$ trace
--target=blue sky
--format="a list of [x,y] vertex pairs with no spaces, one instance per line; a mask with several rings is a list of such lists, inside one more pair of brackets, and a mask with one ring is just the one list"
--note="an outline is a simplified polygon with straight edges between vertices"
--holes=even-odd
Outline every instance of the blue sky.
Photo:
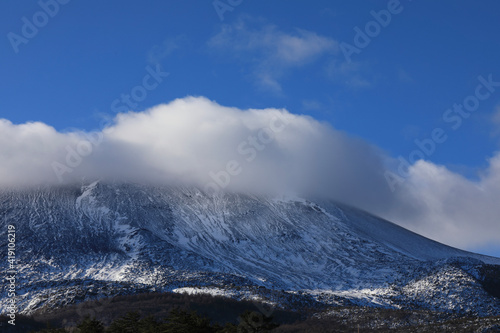
[[[17,124],[33,121],[43,122],[60,131],[100,129],[103,117],[113,117],[119,109],[139,111],[186,96],[204,96],[222,105],[240,108],[285,108],[292,113],[309,115],[376,146],[394,158],[407,156],[416,149],[415,140],[426,140],[436,128],[443,128],[449,138],[425,158],[473,181],[488,167],[488,161],[498,149],[500,90],[491,92],[455,131],[442,119],[445,111],[475,93],[479,76],[500,82],[500,26],[498,1],[365,1],[361,2],[228,0],[212,1],[32,1],[9,1],[0,3],[1,62],[0,67],[0,117]],[[375,20],[372,12],[386,11],[392,9],[389,23],[372,33],[369,44],[347,57],[344,51],[347,44],[356,46],[356,27],[365,32],[368,23]],[[121,98],[133,92],[137,95],[128,104]],[[481,251],[500,255],[485,244]],[[43,7],[53,15],[39,14]],[[28,26],[38,22],[35,33]],[[160,72],[155,79],[151,72]]]

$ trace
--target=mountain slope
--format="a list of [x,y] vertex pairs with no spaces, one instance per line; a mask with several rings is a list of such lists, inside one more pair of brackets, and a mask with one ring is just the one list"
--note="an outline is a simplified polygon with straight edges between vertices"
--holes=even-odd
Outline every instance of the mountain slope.
[[[95,182],[87,186],[65,186],[18,190],[3,190],[0,194],[0,222],[3,234],[9,224],[15,225],[18,266],[18,307],[28,313],[38,308],[58,306],[94,297],[151,290],[168,290],[221,293],[237,298],[264,298],[277,305],[288,306],[299,301],[314,305],[356,304],[401,307],[415,306],[439,310],[490,314],[499,313],[500,301],[483,289],[484,273],[492,265],[500,265],[500,259],[474,254],[449,247],[420,236],[394,224],[353,208],[322,200],[309,201],[301,198],[274,198],[228,193],[210,196],[193,187],[163,187]],[[0,308],[5,311],[7,300],[5,291],[0,302]],[[2,247],[8,238],[2,237]]]

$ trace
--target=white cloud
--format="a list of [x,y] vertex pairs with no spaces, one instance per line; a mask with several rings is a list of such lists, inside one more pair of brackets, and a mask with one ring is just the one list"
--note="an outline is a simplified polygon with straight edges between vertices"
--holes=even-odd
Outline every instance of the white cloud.
[[372,212],[432,238],[455,246],[471,248],[500,241],[500,204],[500,154],[495,154],[477,182],[470,180],[428,161],[420,161],[410,167],[409,177],[392,193],[383,175],[391,159],[377,148],[364,141],[350,136],[310,117],[292,114],[285,110],[273,109],[256,109],[244,110],[222,106],[205,98],[186,97],[142,112],[119,114],[112,125],[100,133],[60,132],[42,123],[13,124],[6,120],[0,120],[0,186],[27,185],[45,183],[59,184],[58,178],[53,170],[54,162],[66,167],[61,175],[66,183],[99,178],[126,181],[165,183],[180,182],[193,184],[209,190],[208,184],[230,182],[225,189],[237,191],[291,191],[312,195],[325,195]]
[[449,244],[465,247],[475,247],[482,244],[491,243],[498,243],[500,239],[500,206],[498,200],[500,196],[500,154],[497,153],[489,162],[489,167],[478,181],[472,181],[452,172],[443,166],[439,166],[427,161],[419,161],[409,168],[410,177],[406,180],[403,190],[406,194],[407,201],[403,202],[406,207],[413,206],[413,214],[403,207],[397,212],[388,215],[388,217],[422,234]]
[[259,22],[255,23],[251,18],[237,20],[233,25],[223,25],[221,31],[210,39],[208,44],[211,49],[227,52],[245,62],[253,63],[253,74],[258,83],[264,87],[277,91],[281,90],[279,80],[285,73],[293,68],[302,66],[313,62],[324,54],[337,54],[339,50],[337,41],[331,38],[325,37],[309,31],[297,29],[292,33],[288,33],[278,30],[276,26]]
[[7,120],[0,119],[0,184],[27,184],[38,183],[43,180],[53,178],[51,163],[53,159],[63,156],[66,144],[77,142],[74,134],[62,134],[55,131],[55,129],[40,122],[30,123],[19,125],[14,125]]
[[[358,199],[358,193],[363,192],[361,196],[368,204],[364,207],[372,208],[368,202],[373,200],[373,205],[382,205],[381,196],[390,194],[381,172],[383,163],[382,156],[377,149],[362,141],[349,136],[307,116],[295,115],[279,109],[245,110],[222,106],[205,98],[186,97],[142,112],[121,114],[116,117],[114,124],[93,136],[103,135],[104,139],[100,144],[92,146],[92,154],[75,158],[75,152],[82,151],[87,155],[88,147],[83,143],[88,138],[84,132],[59,133],[47,125],[39,123],[20,125],[14,125],[5,121],[0,123],[2,133],[5,137],[0,146],[0,154],[6,161],[0,165],[1,183],[8,184],[58,181],[51,164],[55,161],[65,182],[77,182],[84,178],[109,178],[139,181],[174,181],[193,182],[200,187],[214,181],[210,174],[225,170],[229,161],[236,160],[242,168],[241,173],[230,178],[229,190],[254,191],[277,189],[297,192],[326,193],[354,204]],[[376,192],[362,191],[366,187],[377,188]]]

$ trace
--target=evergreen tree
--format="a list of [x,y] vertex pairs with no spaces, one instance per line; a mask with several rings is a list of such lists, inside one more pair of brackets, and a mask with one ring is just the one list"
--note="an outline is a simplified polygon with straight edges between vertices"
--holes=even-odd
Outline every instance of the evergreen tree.
[[232,323],[227,323],[222,327],[220,326],[216,327],[216,332],[219,333],[238,333],[238,326]]
[[106,331],[106,333],[140,333],[139,329],[140,323],[139,324],[140,317],[139,313],[135,312],[129,312],[123,317],[115,321],[110,325]]
[[104,333],[104,327],[102,323],[94,318],[91,318],[88,316],[84,318],[84,319],[81,323],[77,325],[77,327],[80,331],[78,332],[83,333]]
[[173,309],[169,315],[166,323],[162,325],[162,328],[161,332],[168,333],[214,333],[216,332],[215,328],[210,325],[210,320],[206,318],[200,316],[194,312],[189,312],[182,310],[177,309]]
[[251,333],[264,332],[268,332],[275,328],[279,326],[278,324],[272,322],[272,317],[268,317],[264,316],[260,313],[253,311],[246,310],[240,317],[240,323],[238,326],[238,332],[246,332]]
[[160,330],[160,324],[153,316],[149,316],[145,318],[144,318],[139,321],[140,333],[158,333]]

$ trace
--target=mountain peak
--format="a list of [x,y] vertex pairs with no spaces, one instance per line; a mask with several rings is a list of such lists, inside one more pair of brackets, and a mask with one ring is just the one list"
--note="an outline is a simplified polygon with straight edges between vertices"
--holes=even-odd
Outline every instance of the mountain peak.
[[[204,287],[227,291],[228,295],[250,298],[264,291],[269,299],[280,293],[291,295],[300,292],[302,297],[329,305],[340,304],[358,304],[399,307],[404,300],[415,299],[412,290],[417,290],[422,283],[433,283],[433,293],[439,294],[441,286],[453,286],[453,290],[446,289],[464,302],[457,309],[435,299],[418,299],[422,306],[441,310],[486,313],[500,309],[497,298],[488,294],[481,285],[483,268],[489,265],[500,265],[500,259],[470,253],[435,242],[363,211],[327,200],[311,200],[292,195],[268,197],[224,192],[214,197],[194,187],[156,186],[105,183],[97,181],[83,187],[73,186],[4,192],[0,194],[3,230],[10,224],[15,224],[18,235],[20,285],[27,291],[20,301],[21,311],[28,312],[44,306],[43,296],[52,293],[59,303],[72,302],[58,292],[62,286],[84,281],[92,285],[97,297],[100,293],[96,285],[117,293],[130,289],[170,291],[185,287]],[[79,285],[82,292],[90,298],[89,289]],[[36,281],[52,281],[46,285]],[[467,302],[473,295],[477,301]],[[3,309],[7,305],[3,300],[0,305]],[[239,293],[231,286],[238,286]]]

